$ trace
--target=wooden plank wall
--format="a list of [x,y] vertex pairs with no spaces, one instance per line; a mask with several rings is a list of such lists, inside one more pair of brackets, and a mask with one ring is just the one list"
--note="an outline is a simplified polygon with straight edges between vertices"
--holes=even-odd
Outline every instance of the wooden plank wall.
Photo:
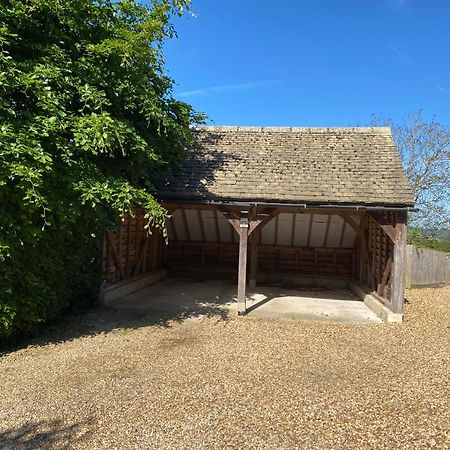
[[[296,247],[268,245],[260,244],[258,248],[258,271],[265,272],[334,277],[352,277],[353,249],[310,248],[306,249]],[[237,274],[238,260],[238,244],[232,243],[207,243],[187,241],[173,241],[169,243],[167,263],[169,270],[173,272],[191,272],[208,273],[221,271]],[[251,245],[247,250],[251,256]]]
[[[354,228],[348,225],[342,216],[336,212],[329,212],[309,210],[288,210],[276,214],[253,238],[257,238],[258,272],[282,273],[312,277],[319,276],[341,278],[351,278],[354,271],[354,244],[357,233]],[[197,272],[199,274],[227,273],[234,277],[237,273],[238,261],[238,241],[237,234],[228,220],[217,208],[188,205],[170,205],[172,218],[168,223],[169,242],[167,260],[168,268],[171,273],[186,274]],[[361,213],[350,213],[354,226],[359,226]],[[251,245],[248,245],[248,255],[252,258]]]
[[104,239],[102,264],[104,280],[109,284],[113,284],[140,275],[153,272],[162,267],[165,254],[165,245],[161,233],[155,229],[150,236],[144,227],[146,224],[143,214],[137,213],[135,217],[127,216],[121,221],[119,229],[115,231],[113,230],[108,231]]
[[[196,241],[192,239],[181,240],[171,239],[167,247],[164,242],[160,233],[156,231],[150,237],[144,227],[146,222],[142,214],[137,213],[135,217],[126,216],[117,231],[109,231],[105,237],[103,249],[103,267],[104,279],[111,284],[160,269],[164,265],[173,272],[184,271],[196,271],[200,273],[225,272],[236,275],[238,264],[238,243],[234,241],[233,230],[221,226],[226,225],[231,227],[227,222],[221,223],[214,219],[221,216],[210,216],[214,228],[210,227],[221,240],[229,236],[229,241],[215,242]],[[324,276],[332,278],[355,278],[386,299],[390,299],[390,267],[393,257],[393,244],[387,235],[373,218],[365,213],[359,222],[360,231],[353,248],[342,248],[344,233],[351,226],[340,225],[340,237],[333,240],[326,237],[332,218],[325,221],[325,237],[318,240],[324,244],[319,246],[279,245],[264,242],[259,236],[258,253],[258,271],[263,272],[294,274],[310,276]],[[213,232],[209,228],[199,226],[197,231],[201,240]],[[383,218],[395,225],[395,213],[385,213]],[[278,227],[281,231],[280,221],[274,220],[274,230],[269,229],[270,235]],[[294,235],[290,234],[290,244],[296,238],[293,226]],[[327,247],[331,243],[340,247],[333,248]],[[365,238],[365,246],[362,245],[362,234]],[[309,243],[309,238],[309,232],[305,239]],[[248,250],[251,257],[251,245]]]
[[[361,233],[364,233],[367,244],[367,252],[363,248],[361,236],[356,239],[354,257],[355,257],[354,272],[354,277],[384,298],[390,299],[390,269],[393,257],[394,246],[392,241],[374,219],[366,214],[361,221]],[[391,212],[384,213],[384,218],[390,223],[395,224],[395,214]]]

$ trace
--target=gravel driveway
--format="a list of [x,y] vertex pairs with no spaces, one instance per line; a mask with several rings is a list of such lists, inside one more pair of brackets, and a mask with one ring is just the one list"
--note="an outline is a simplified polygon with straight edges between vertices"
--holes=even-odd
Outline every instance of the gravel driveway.
[[379,449],[450,448],[450,399],[449,378],[450,356],[450,287],[407,291],[406,321],[401,325],[360,325],[311,322],[280,322],[212,314],[203,318],[154,318],[143,312],[121,311],[99,308],[84,316],[70,317],[24,348],[4,354],[0,360],[0,448],[28,449],[42,448],[124,449],[133,448],[220,448]]

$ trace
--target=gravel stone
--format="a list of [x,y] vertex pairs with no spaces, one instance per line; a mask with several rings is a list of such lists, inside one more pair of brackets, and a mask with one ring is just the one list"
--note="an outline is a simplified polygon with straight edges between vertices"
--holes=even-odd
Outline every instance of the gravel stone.
[[144,312],[98,308],[82,316],[67,317],[22,348],[4,353],[0,359],[0,449],[64,448],[77,449],[216,449],[252,448],[269,449],[450,449],[450,400],[449,379],[450,291],[448,287],[408,291],[404,324],[367,325],[263,320],[250,317],[231,317],[219,316],[155,318]]

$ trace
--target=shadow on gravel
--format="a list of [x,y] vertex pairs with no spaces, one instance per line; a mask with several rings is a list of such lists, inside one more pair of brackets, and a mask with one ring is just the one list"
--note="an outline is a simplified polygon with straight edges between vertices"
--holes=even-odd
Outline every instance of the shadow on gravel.
[[51,421],[42,421],[30,423],[14,428],[8,429],[0,433],[0,448],[5,449],[23,450],[46,449],[50,449],[55,450],[71,448],[76,443],[81,441],[87,436],[87,432],[83,430],[83,424],[66,425],[61,420],[53,420]]
[[100,306],[95,307],[83,313],[75,315],[66,315],[44,325],[30,336],[20,338],[14,342],[0,343],[0,356],[30,346],[36,347],[68,341],[81,337],[92,336],[120,329],[127,330],[145,327],[169,327],[176,323],[180,323],[190,318],[203,317],[217,317],[218,321],[228,321],[229,313],[218,306],[208,306],[200,305],[171,313],[147,310],[140,310],[123,308],[118,309]]

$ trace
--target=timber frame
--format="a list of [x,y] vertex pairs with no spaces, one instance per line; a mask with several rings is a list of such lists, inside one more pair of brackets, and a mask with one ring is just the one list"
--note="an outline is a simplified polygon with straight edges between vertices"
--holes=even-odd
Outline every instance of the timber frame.
[[186,161],[158,179],[156,187],[158,197],[170,215],[167,225],[168,240],[155,230],[147,236],[142,212],[124,217],[119,227],[106,234],[103,252],[104,285],[115,284],[160,271],[170,275],[206,278],[226,278],[237,282],[238,313],[247,313],[247,290],[253,291],[258,283],[271,282],[307,286],[323,286],[343,282],[343,287],[358,284],[361,292],[397,315],[403,314],[407,212],[414,208],[414,196],[403,169],[390,129],[385,127],[313,128],[289,127],[196,127],[192,131],[196,144],[187,149]]
[[[181,266],[193,266],[196,260],[203,275],[210,265],[223,262],[237,278],[238,313],[243,316],[247,311],[247,286],[250,291],[255,289],[260,271],[291,273],[297,277],[314,277],[345,278],[359,282],[368,291],[376,295],[378,299],[394,313],[403,314],[404,291],[406,232],[406,212],[401,210],[380,210],[324,209],[287,206],[221,205],[170,203],[164,205],[172,217],[177,210],[180,214],[180,226],[185,227],[185,240],[180,238],[175,227],[171,226],[172,233],[167,246],[160,232],[154,232],[149,236],[145,230],[142,213],[125,217],[117,233],[108,232],[104,241],[103,262],[105,277],[111,284],[146,273],[150,273],[165,267],[175,271]],[[277,241],[276,234],[279,223],[279,214],[293,214],[292,228],[289,232],[289,245],[282,245]],[[328,217],[324,223],[325,233],[320,247],[311,247],[314,218],[319,215]],[[296,235],[295,218],[303,214],[309,215],[305,238],[306,246],[294,246]],[[331,217],[342,217],[342,227],[337,238],[340,246],[327,249]],[[207,242],[201,211],[208,211],[212,214],[215,233],[214,242]],[[271,220],[275,231],[274,245],[261,244],[261,232]],[[198,219],[199,241],[194,241],[188,225],[188,212]],[[345,232],[351,229],[356,233],[353,248],[341,248]],[[229,242],[222,242],[219,224],[220,217],[229,223]]]

